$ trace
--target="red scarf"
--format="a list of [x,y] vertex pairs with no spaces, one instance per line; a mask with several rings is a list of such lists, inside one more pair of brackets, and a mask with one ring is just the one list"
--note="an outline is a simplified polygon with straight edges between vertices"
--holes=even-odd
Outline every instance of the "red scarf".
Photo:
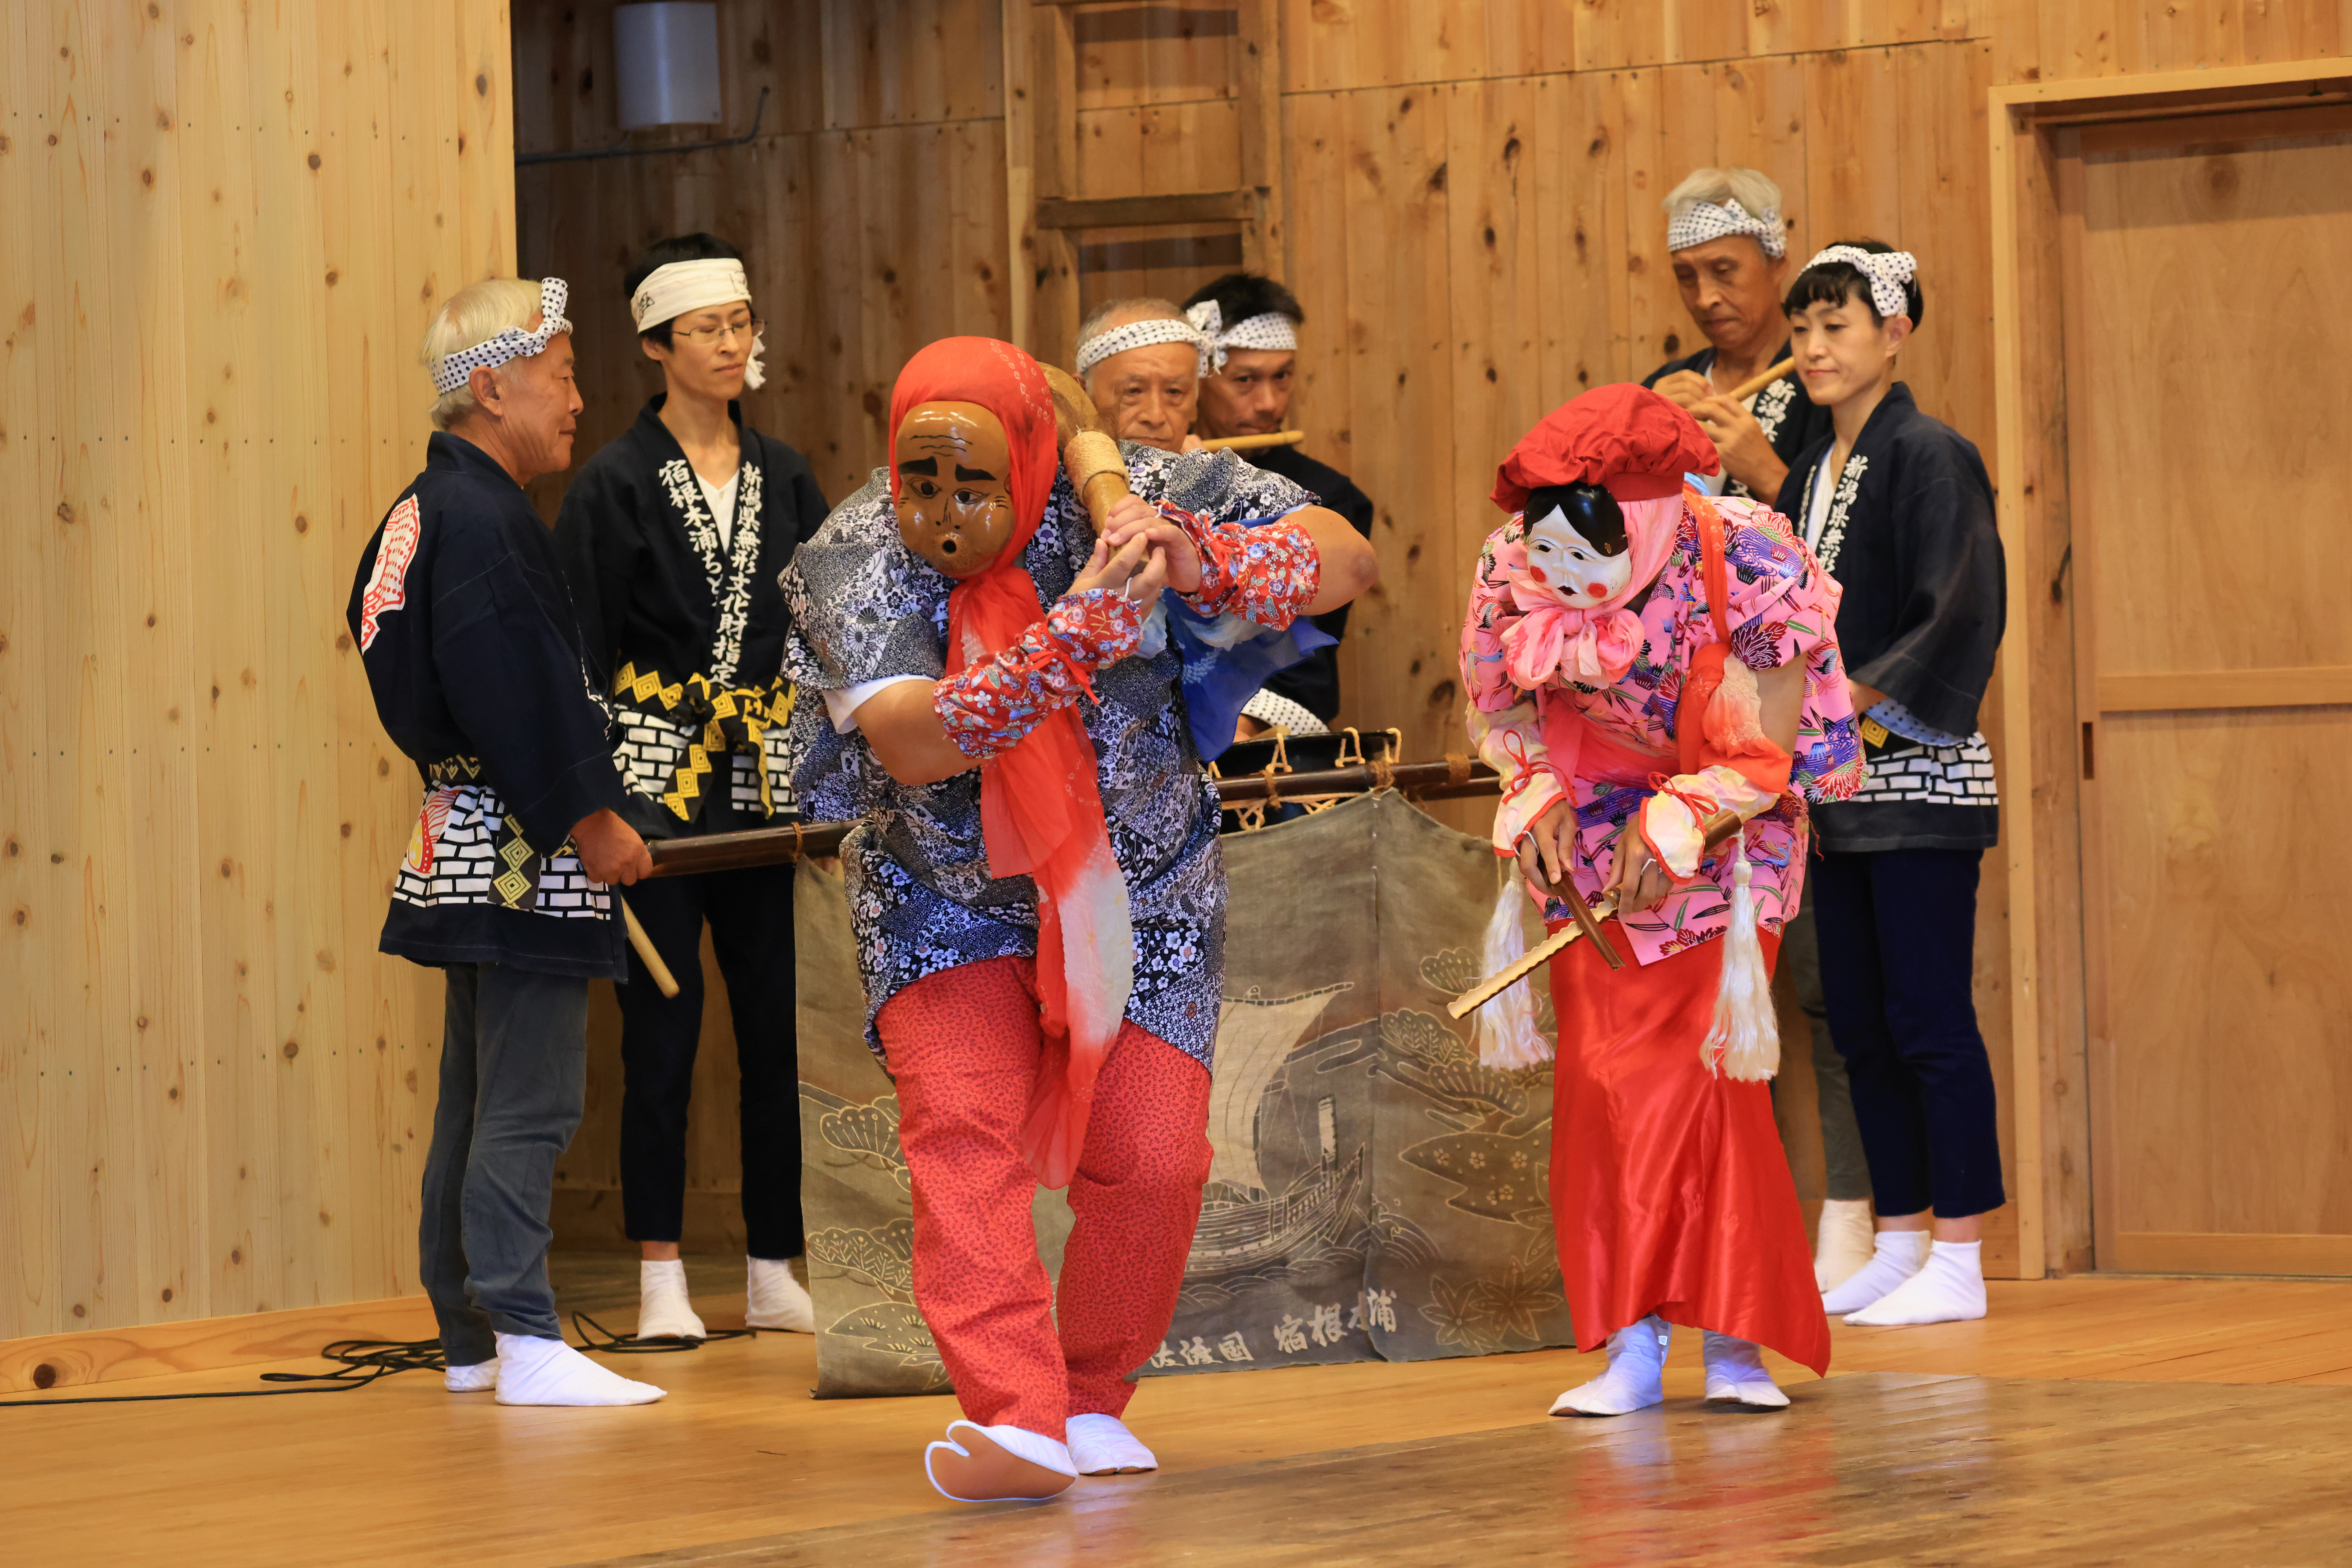
[[[992,876],[1033,878],[1038,891],[1037,978],[1045,1046],[1023,1134],[1024,1155],[1041,1184],[1066,1186],[1082,1153],[1096,1079],[1120,1026],[1131,987],[1134,952],[1124,880],[1111,851],[1097,783],[1097,757],[1076,707],[1059,709],[981,770],[981,817]],[[983,571],[958,581],[950,595],[946,668],[950,677],[1009,647],[1040,619],[1044,605],[1020,558],[1043,519],[1059,462],[1051,392],[1034,359],[1011,343],[961,336],[934,342],[911,358],[895,384],[888,425],[894,472],[897,433],[909,410],[927,402],[967,402],[987,408],[1003,423],[1008,440],[1015,529],[1005,548]]]

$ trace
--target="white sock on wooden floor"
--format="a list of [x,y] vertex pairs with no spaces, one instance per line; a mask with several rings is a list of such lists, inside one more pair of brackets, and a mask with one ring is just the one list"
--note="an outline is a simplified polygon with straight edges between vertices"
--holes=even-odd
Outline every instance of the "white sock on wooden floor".
[[1625,1415],[1663,1403],[1663,1371],[1670,1345],[1671,1326],[1654,1314],[1612,1334],[1607,1343],[1608,1370],[1591,1382],[1562,1394],[1554,1403],[1549,1414],[1606,1416]]
[[499,1361],[494,1357],[488,1361],[466,1366],[449,1366],[445,1368],[445,1387],[449,1393],[489,1392],[497,1386]]
[[1073,1463],[1081,1475],[1101,1475],[1157,1470],[1157,1458],[1115,1416],[1097,1412],[1070,1416],[1066,1423],[1066,1445]]
[[815,1329],[813,1300],[797,1279],[786,1260],[747,1258],[747,1325],[752,1328],[814,1333]]
[[643,1259],[640,1271],[640,1310],[635,1337],[640,1341],[657,1339],[702,1340],[708,1337],[706,1328],[691,1306],[682,1259],[657,1260]]
[[1765,1408],[1786,1408],[1790,1402],[1762,1364],[1759,1347],[1751,1342],[1713,1331],[1706,1331],[1703,1341],[1706,1397],[1710,1402],[1730,1402]]
[[1871,1261],[1874,1249],[1870,1199],[1825,1200],[1819,1218],[1814,1269],[1818,1289],[1826,1293],[1853,1277]]
[[1981,1242],[1964,1243],[1935,1241],[1925,1267],[1896,1289],[1864,1309],[1845,1315],[1845,1323],[1859,1326],[1910,1326],[1981,1319],[1987,1313],[1987,1295],[1981,1269]]
[[648,1404],[665,1397],[664,1389],[625,1378],[593,1361],[562,1340],[500,1333],[497,1335],[499,1366],[496,1399],[502,1405],[607,1406]]
[[1921,1270],[1928,1257],[1929,1233],[1923,1231],[1881,1231],[1876,1234],[1873,1258],[1847,1279],[1824,1293],[1823,1307],[1828,1315],[1840,1316],[1858,1310],[1885,1296]]

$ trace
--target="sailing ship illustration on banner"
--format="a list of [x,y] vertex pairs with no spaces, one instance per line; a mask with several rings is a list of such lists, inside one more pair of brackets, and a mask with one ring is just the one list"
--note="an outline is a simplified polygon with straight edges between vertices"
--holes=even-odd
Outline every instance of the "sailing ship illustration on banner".
[[1222,999],[1208,1123],[1213,1160],[1201,1216],[1186,1265],[1187,1279],[1231,1274],[1284,1259],[1311,1237],[1332,1237],[1344,1224],[1363,1181],[1363,1152],[1357,1150],[1343,1164],[1339,1161],[1334,1100],[1327,1095],[1318,1101],[1317,1160],[1280,1194],[1272,1193],[1259,1163],[1259,1112],[1268,1086],[1338,994],[1353,987],[1345,982],[1290,996],[1267,999],[1255,987],[1243,996]]

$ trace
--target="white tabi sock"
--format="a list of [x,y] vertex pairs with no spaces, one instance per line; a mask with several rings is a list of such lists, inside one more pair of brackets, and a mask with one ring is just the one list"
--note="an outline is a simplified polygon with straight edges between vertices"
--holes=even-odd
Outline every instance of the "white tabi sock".
[[1654,1314],[1612,1334],[1607,1342],[1608,1369],[1592,1381],[1560,1394],[1549,1414],[1606,1416],[1625,1415],[1663,1403],[1663,1370],[1670,1344],[1671,1326]]
[[1847,1280],[1870,1262],[1874,1254],[1873,1226],[1870,1199],[1824,1201],[1819,1220],[1814,1270],[1818,1289],[1825,1293]]
[[635,1337],[640,1341],[658,1339],[701,1340],[708,1338],[706,1328],[691,1306],[682,1259],[656,1260],[640,1260],[640,1311]]
[[1873,1258],[1847,1279],[1824,1293],[1823,1307],[1827,1315],[1841,1316],[1864,1308],[1900,1286],[1923,1268],[1927,1258],[1929,1237],[1927,1231],[1884,1231],[1877,1232]]
[[1712,1402],[1730,1402],[1765,1408],[1786,1408],[1790,1403],[1788,1396],[1780,1391],[1762,1363],[1759,1348],[1753,1342],[1713,1331],[1706,1331],[1703,1341],[1706,1399]]
[[517,1405],[597,1406],[648,1404],[665,1397],[665,1391],[653,1385],[626,1379],[599,1364],[561,1340],[499,1333],[497,1339],[500,1366],[496,1396],[499,1404]]
[[447,1366],[445,1370],[445,1387],[449,1393],[489,1392],[497,1386],[499,1361],[494,1357],[485,1362],[466,1366]]
[[1980,1242],[1963,1243],[1935,1241],[1925,1267],[1896,1289],[1864,1309],[1848,1314],[1844,1321],[1855,1326],[1911,1326],[1981,1319],[1987,1312],[1987,1295],[1981,1270]]
[[748,1327],[814,1334],[815,1328],[813,1300],[793,1273],[787,1260],[747,1258],[747,1322]]
[[1157,1470],[1157,1458],[1133,1436],[1119,1418],[1106,1414],[1092,1413],[1069,1416],[1066,1423],[1068,1453],[1079,1474],[1091,1476]]

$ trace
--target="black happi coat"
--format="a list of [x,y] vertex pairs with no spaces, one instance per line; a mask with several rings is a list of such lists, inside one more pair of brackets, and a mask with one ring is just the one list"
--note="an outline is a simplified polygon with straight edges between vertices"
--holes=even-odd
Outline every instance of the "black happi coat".
[[362,554],[347,614],[384,730],[426,777],[424,808],[396,876],[381,950],[434,966],[491,963],[554,974],[623,977],[623,934],[606,889],[587,880],[568,837],[581,818],[624,804],[605,709],[589,685],[571,604],[550,534],[520,487],[488,454],[459,437],[436,432],[429,440],[426,467],[385,516]]
[[[591,457],[564,495],[555,530],[593,678],[614,700],[622,729],[615,755],[628,785],[627,820],[649,838],[751,827],[792,812],[783,713],[771,713],[759,748],[739,724],[726,738],[736,751],[712,759],[712,769],[679,797],[689,816],[667,804],[688,740],[702,740],[709,719],[689,681],[699,675],[716,690],[770,691],[781,672],[790,620],[777,580],[801,542],[821,527],[829,510],[804,458],[791,447],[743,426],[739,405],[730,404],[742,446],[730,538],[723,546],[689,462],[659,416],[667,395],[656,395],[628,430]],[[614,691],[614,676],[627,668],[644,678],[637,690]],[[754,752],[763,752],[771,791],[763,806]]]
[[[1812,404],[1793,367],[1788,374],[1761,390],[1756,396],[1752,411],[1776,454],[1793,471],[1797,458],[1810,446],[1832,435],[1830,409]],[[1706,376],[1716,361],[1718,352],[1711,344],[1695,354],[1664,363],[1642,382],[1648,388],[1673,373],[1687,370]],[[1771,358],[1775,363],[1790,356],[1793,345],[1786,341]],[[1751,493],[1735,479],[1727,493],[1744,497]],[[1773,498],[1759,497],[1769,505]]]
[[[1815,552],[1843,589],[1836,630],[1849,677],[1885,692],[1925,726],[1965,740],[1957,746],[1923,745],[1896,734],[1868,744],[1869,781],[1853,800],[1815,808],[1815,820],[1824,849],[1852,851],[1915,847],[1984,848],[1994,844],[1999,823],[1990,753],[1978,729],[1978,714],[2005,624],[2005,569],[1990,482],[1977,447],[1955,430],[1919,411],[1906,385],[1897,382],[1866,420],[1836,486]],[[1804,533],[1822,459],[1834,440],[1832,433],[1798,456],[1776,506]]]
[[[1283,446],[1241,452],[1255,467],[1286,478],[1308,492],[1318,503],[1345,518],[1360,535],[1370,540],[1376,514],[1375,505],[1345,474],[1302,453],[1297,446]],[[1328,724],[1339,710],[1338,657],[1344,638],[1349,605],[1306,618],[1336,640],[1334,646],[1316,650],[1298,663],[1272,676],[1265,689],[1300,704]]]

